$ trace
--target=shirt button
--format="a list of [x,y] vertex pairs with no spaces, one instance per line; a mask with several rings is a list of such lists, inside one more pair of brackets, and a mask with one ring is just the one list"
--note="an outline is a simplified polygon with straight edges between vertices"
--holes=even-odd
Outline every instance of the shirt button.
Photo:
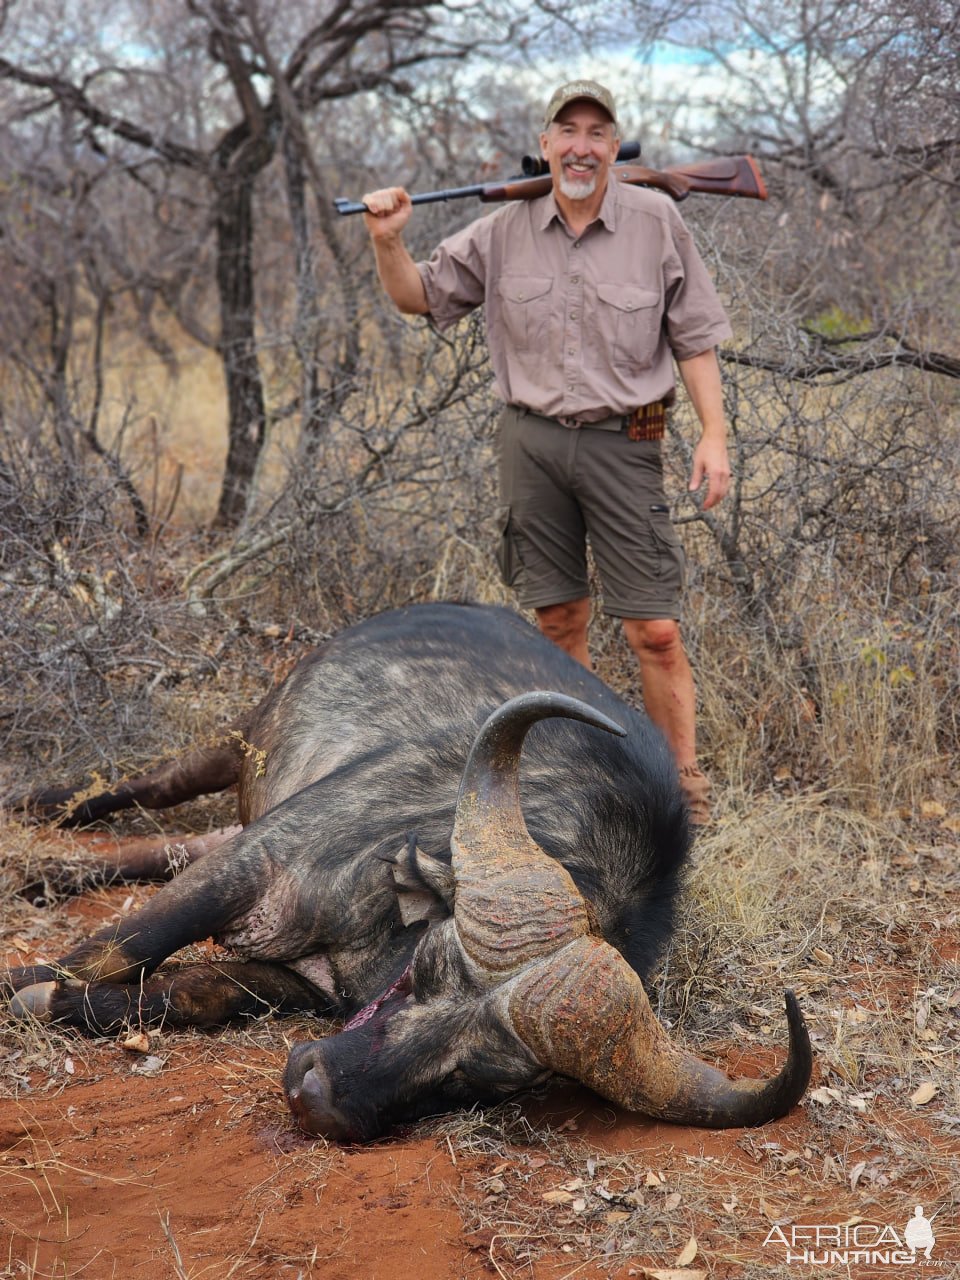
[[573,243],[573,248],[577,250],[580,246],[580,241],[578,240]]
[[579,276],[576,276],[576,275],[571,277],[571,282],[575,284],[579,283]]

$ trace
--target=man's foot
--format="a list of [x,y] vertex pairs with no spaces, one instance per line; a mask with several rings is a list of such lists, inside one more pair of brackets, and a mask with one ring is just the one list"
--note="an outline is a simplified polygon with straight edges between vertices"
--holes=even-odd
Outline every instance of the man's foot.
[[710,780],[696,764],[680,767],[680,782],[688,808],[691,825],[698,827],[708,825],[711,820],[711,804],[710,800],[711,786]]

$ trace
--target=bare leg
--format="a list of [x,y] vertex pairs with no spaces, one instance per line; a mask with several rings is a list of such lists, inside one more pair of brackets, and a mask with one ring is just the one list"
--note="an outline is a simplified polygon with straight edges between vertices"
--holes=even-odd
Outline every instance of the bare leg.
[[587,636],[590,613],[590,598],[587,597],[535,610],[538,624],[542,633],[588,669],[592,669],[587,640]]
[[678,624],[672,620],[641,620],[623,618],[622,622],[625,635],[638,661],[645,709],[651,720],[662,730],[680,767],[696,763],[695,709],[695,688],[691,669],[683,645]]
[[623,618],[624,632],[640,666],[641,685],[646,713],[665,735],[680,771],[680,778],[694,824],[700,826],[709,820],[709,782],[697,765],[695,715],[695,687],[692,673],[682,641],[679,626],[674,620],[641,620]]
[[[696,826],[708,823],[710,815],[709,797],[710,783],[698,766],[696,757],[695,688],[692,672],[683,646],[678,623],[672,620],[644,620],[623,618],[622,622],[627,639],[639,663],[642,693],[647,714],[664,734],[676,761],[692,821]],[[570,602],[537,609],[536,613],[541,632],[588,668],[592,670],[587,641],[590,606],[589,597]]]

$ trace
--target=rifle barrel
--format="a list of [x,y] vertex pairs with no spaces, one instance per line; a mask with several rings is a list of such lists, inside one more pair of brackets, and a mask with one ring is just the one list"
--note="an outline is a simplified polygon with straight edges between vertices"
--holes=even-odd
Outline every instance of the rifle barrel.
[[[410,204],[419,205],[473,197],[481,197],[487,188],[483,183],[476,185],[447,189],[413,195]],[[335,208],[340,215],[350,215],[368,212],[366,205],[361,202],[351,201],[345,198],[338,198],[333,201]]]

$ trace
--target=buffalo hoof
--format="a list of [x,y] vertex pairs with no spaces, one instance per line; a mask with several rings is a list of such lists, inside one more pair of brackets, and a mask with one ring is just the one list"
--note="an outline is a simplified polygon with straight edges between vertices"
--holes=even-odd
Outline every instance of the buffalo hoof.
[[51,1020],[51,1001],[58,984],[54,982],[42,982],[22,989],[15,993],[9,1004],[10,1012],[18,1019],[45,1022]]

